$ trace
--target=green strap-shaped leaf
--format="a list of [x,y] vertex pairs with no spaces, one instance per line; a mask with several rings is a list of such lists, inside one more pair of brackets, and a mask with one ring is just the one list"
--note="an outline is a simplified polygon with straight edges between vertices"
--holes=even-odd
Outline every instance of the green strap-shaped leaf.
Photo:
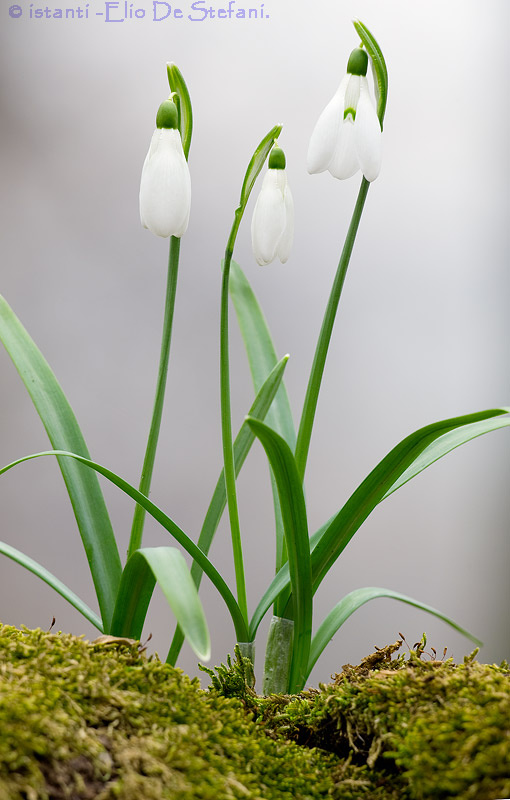
[[[446,434],[463,428],[460,444],[497,428],[510,425],[510,417],[498,418],[508,413],[508,408],[498,408],[437,422],[418,430],[399,443],[375,468],[360,485],[339,512],[332,520],[312,553],[312,566],[314,591],[353,536],[378,503],[389,494],[404,475],[408,474],[406,481],[418,473],[414,465],[420,465],[420,471],[453,449],[452,443]],[[436,444],[431,455],[428,459],[424,453],[431,446]]]
[[[279,596],[283,594],[288,595],[290,591],[290,582],[289,565],[288,561],[277,573],[264,593],[257,606],[250,622],[250,641],[254,640],[259,626],[266,613]],[[310,552],[312,553],[331,521],[332,517],[318,529],[310,538]]]
[[413,606],[437,617],[471,640],[479,646],[482,642],[441,612],[406,595],[383,588],[373,587],[366,587],[349,592],[332,610],[323,621],[313,638],[310,654],[307,677],[321,654],[338,630],[351,615],[363,605],[371,600],[384,597],[394,599]]
[[85,602],[80,599],[76,594],[50,572],[36,561],[10,545],[4,542],[0,542],[0,554],[4,555],[11,559],[31,572],[45,582],[65,599],[102,633],[104,632],[101,620],[88,606]]
[[188,89],[181,72],[175,64],[169,63],[167,66],[167,74],[171,91],[177,93],[177,103],[179,123],[179,129],[183,146],[184,156],[188,159],[192,136],[193,122],[192,108],[190,96]]
[[[499,416],[488,420],[485,419],[453,430],[441,436],[425,449],[421,454],[387,491],[382,499],[385,499],[391,494],[440,458],[460,446],[484,434],[510,425],[510,416]],[[503,414],[510,409],[497,409]]]
[[[0,297],[0,338],[20,375],[48,434],[52,447],[56,450],[71,451],[89,459],[88,450],[73,412],[53,372],[41,353],[3,297]],[[122,570],[119,554],[105,503],[96,475],[77,462],[66,459],[58,459],[86,553],[100,608],[104,631],[108,633]]]
[[[207,555],[226,505],[226,494],[224,474],[222,470],[204,520],[198,542],[198,546],[203,553]],[[278,363],[271,372],[260,389],[249,411],[249,416],[259,419],[264,419],[273,401],[281,382],[288,357],[284,356]],[[239,473],[255,438],[247,423],[243,423],[233,445],[236,478]],[[181,648],[184,638],[181,630],[176,630],[167,659],[168,663],[175,664]],[[195,561],[191,568],[191,574],[197,588],[200,586],[203,570]]]
[[[230,278],[230,293],[235,309],[246,350],[255,392],[258,392],[278,360],[268,325],[255,295],[239,264],[232,260]],[[289,399],[283,381],[265,418],[268,425],[285,439],[291,450],[295,450],[296,434]]]
[[285,440],[262,422],[248,418],[247,422],[259,439],[265,450],[274,474],[278,490],[288,553],[290,581],[294,600],[293,610],[294,626],[293,651],[289,690],[292,694],[305,681],[311,637],[312,619],[312,593],[310,552],[305,501],[301,482],[293,454]]
[[[405,439],[386,456],[354,493],[340,512],[332,517],[317,531],[310,538],[314,582],[313,587],[315,592],[321,580],[363,522],[376,505],[409,480],[456,447],[481,435],[510,425],[509,408],[502,408],[442,421],[418,430]],[[254,638],[259,625],[277,596],[291,584],[287,564],[277,574],[260,600],[250,623],[250,637]],[[325,570],[326,557],[329,552],[330,562]],[[326,535],[330,538],[326,547],[323,541]],[[336,529],[336,538],[331,533]]]
[[206,660],[210,659],[210,637],[202,605],[184,557],[176,548],[170,547],[140,548],[130,557],[123,572],[112,622],[112,635],[140,639],[143,626],[155,583],[159,584],[189,644],[200,659]]
[[78,454],[64,451],[47,451],[26,456],[8,464],[0,470],[0,475],[21,463],[36,458],[47,456],[54,456],[76,460],[90,469],[100,473],[146,510],[158,523],[162,525],[202,568],[215,586],[224,600],[230,613],[236,632],[237,640],[243,642],[248,641],[248,632],[238,605],[235,599],[223,578],[206,556],[178,525],[151,501],[125,480],[109,469]]
[[[230,280],[230,293],[237,316],[239,325],[245,346],[255,391],[257,391],[276,362],[277,356],[267,323],[254,293],[240,266],[236,262],[232,262]],[[283,382],[266,417],[267,424],[283,437],[294,453],[296,445],[296,433],[286,387]],[[276,552],[276,572],[286,562],[286,555],[281,514],[276,486],[272,472],[271,481],[275,514]],[[274,610],[277,615],[281,614],[287,599],[284,592]]]
[[373,68],[376,87],[377,105],[377,112],[382,131],[387,101],[388,85],[388,74],[383,54],[381,49],[372,33],[368,29],[360,20],[354,20],[353,24],[361,39],[371,60]]

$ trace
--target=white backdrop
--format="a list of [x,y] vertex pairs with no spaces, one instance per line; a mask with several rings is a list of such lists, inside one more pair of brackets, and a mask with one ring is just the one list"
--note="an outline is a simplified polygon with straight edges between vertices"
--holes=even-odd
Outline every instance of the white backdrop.
[[[279,121],[296,208],[296,243],[290,262],[259,269],[251,255],[248,214],[241,227],[235,257],[242,264],[263,305],[280,355],[291,353],[286,379],[296,420],[299,415],[320,321],[359,185],[359,175],[345,182],[305,173],[306,149],[315,121],[337,87],[357,38],[350,20],[359,16],[380,41],[390,73],[382,174],[370,189],[333,336],[306,477],[311,529],[332,515],[385,453],[411,431],[435,420],[509,403],[508,146],[508,4],[503,0],[431,0],[425,4],[400,0],[265,0],[263,18],[190,20],[202,15],[182,0],[183,18],[153,22],[151,0],[137,0],[126,8],[146,10],[145,18],[106,23],[104,2],[89,0],[86,19],[34,18],[44,2],[19,0],[18,10],[1,12],[2,109],[1,130],[2,262],[0,288],[53,367],[75,411],[94,459],[138,483],[156,377],[168,245],[139,226],[138,179],[159,104],[168,94],[165,63],[174,60],[185,76],[193,101],[195,125],[190,159],[193,187],[191,223],[183,242],[168,391],[152,496],[190,535],[196,538],[221,464],[218,374],[220,263],[247,162],[261,137]],[[481,658],[490,662],[510,657],[509,602],[509,432],[500,430],[457,450],[387,500],[359,531],[316,596],[317,624],[342,595],[356,587],[376,585],[407,593],[444,611],[485,640]],[[41,562],[95,607],[94,594],[82,546],[57,465],[46,459],[23,465],[0,478],[1,538]],[[313,683],[404,633],[412,644],[426,630],[432,645],[461,659],[472,644],[426,614],[386,599],[366,605],[345,624],[314,669]],[[251,610],[273,574],[272,511],[267,471],[260,447],[255,445],[238,483]],[[0,620],[46,629],[55,615],[58,628],[94,637],[94,629],[47,586],[5,558],[0,559]],[[7,355],[0,351],[0,449],[2,463],[48,447],[45,432]],[[236,430],[252,401],[251,385],[240,338],[232,316],[233,419]],[[213,637],[213,664],[233,648],[233,628],[221,601],[205,580],[202,592]],[[156,592],[145,629],[164,658],[175,625],[162,597]],[[114,488],[103,485],[122,556],[127,545],[133,504]],[[222,523],[210,556],[233,583],[228,531]],[[148,522],[146,544],[167,544],[166,534]],[[180,665],[194,675],[196,658],[185,646]],[[56,0],[49,10],[79,7]],[[125,4],[110,7],[111,16],[121,17]],[[257,643],[261,662],[265,627]],[[237,9],[259,6],[238,0]],[[227,5],[211,0],[213,10]]]

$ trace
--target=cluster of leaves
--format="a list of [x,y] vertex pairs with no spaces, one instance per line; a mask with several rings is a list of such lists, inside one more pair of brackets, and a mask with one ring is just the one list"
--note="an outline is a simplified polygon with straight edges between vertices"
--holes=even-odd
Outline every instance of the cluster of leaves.
[[[247,279],[233,257],[235,239],[254,184],[282,127],[276,125],[262,140],[249,161],[225,254],[222,282],[220,359],[220,387],[224,463],[197,542],[149,499],[150,479],[141,478],[140,491],[109,469],[91,460],[76,418],[52,370],[6,301],[0,297],[0,338],[15,365],[47,431],[53,450],[20,458],[0,469],[0,474],[31,458],[51,455],[57,458],[71,501],[88,560],[99,607],[99,615],[41,565],[8,543],[0,542],[0,553],[32,571],[74,605],[101,633],[140,639],[155,584],[159,582],[178,623],[167,660],[174,665],[185,637],[200,659],[208,660],[210,652],[209,630],[197,591],[204,573],[221,595],[229,611],[238,643],[254,643],[260,623],[272,606],[276,617],[293,623],[288,673],[281,678],[283,691],[300,692],[321,653],[348,617],[364,604],[379,597],[393,598],[435,615],[479,644],[478,640],[439,611],[412,598],[382,587],[362,587],[341,598],[312,635],[314,596],[324,578],[369,515],[386,498],[445,454],[474,438],[510,424],[509,408],[503,407],[441,421],[417,430],[394,447],[362,482],[335,515],[314,532],[309,529],[303,481],[322,375],[342,288],[369,185],[363,180],[320,331],[299,427],[296,432],[283,380],[287,357],[278,360],[265,319]],[[236,493],[236,478],[256,438],[264,448],[271,468],[275,508],[276,574],[249,618]],[[229,293],[233,301],[246,348],[255,391],[254,401],[235,439],[231,436],[228,322]],[[97,476],[102,475],[137,503],[127,560],[123,565]],[[208,556],[209,550],[226,505],[229,511],[237,589],[236,597]],[[382,53],[373,35],[358,20],[353,23],[375,67],[379,119],[382,126],[387,94],[387,74]],[[175,65],[168,66],[169,87],[175,92],[184,151],[188,155],[192,130],[191,102],[184,79]],[[144,513],[151,515],[182,549],[173,546],[141,547]],[[170,263],[180,248],[172,239]],[[193,559],[191,572],[180,549]],[[147,450],[153,464],[155,440]],[[163,394],[158,394],[158,414],[162,411]],[[278,657],[270,653],[267,664]]]

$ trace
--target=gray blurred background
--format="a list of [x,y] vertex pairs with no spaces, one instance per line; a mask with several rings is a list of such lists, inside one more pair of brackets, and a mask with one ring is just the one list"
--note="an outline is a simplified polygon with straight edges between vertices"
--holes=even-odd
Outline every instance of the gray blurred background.
[[[74,408],[93,457],[137,485],[152,404],[160,342],[168,243],[140,228],[137,186],[159,103],[168,95],[165,62],[176,61],[186,78],[193,101],[195,125],[190,161],[193,187],[192,220],[183,242],[168,392],[151,497],[196,539],[221,465],[218,374],[220,263],[247,162],[261,137],[279,121],[296,208],[296,242],[290,262],[259,269],[252,258],[249,234],[253,197],[234,252],[261,300],[280,355],[291,353],[286,379],[296,421],[299,416],[320,322],[361,178],[340,182],[326,174],[309,177],[304,166],[308,141],[316,119],[338,86],[349,54],[359,41],[349,20],[359,16],[377,36],[386,58],[390,82],[382,172],[369,193],[333,336],[307,471],[307,493],[312,531],[333,514],[387,451],[412,430],[439,419],[509,403],[508,140],[508,3],[504,0],[451,0],[265,1],[263,19],[189,21],[190,4],[179,3],[185,18],[152,22],[150,0],[136,0],[132,7],[146,9],[146,18],[106,24],[100,0],[90,0],[88,20],[30,19],[28,0],[20,0],[21,17],[1,11],[1,134],[2,258],[0,289],[45,354]],[[383,503],[359,531],[316,595],[316,625],[344,593],[361,586],[383,586],[411,595],[444,611],[485,641],[480,658],[488,663],[510,657],[509,588],[510,439],[505,429],[477,440],[449,455]],[[39,561],[96,608],[90,575],[57,463],[44,459],[22,465],[0,478],[1,538]],[[430,644],[459,658],[472,649],[471,643],[426,614],[388,599],[365,605],[338,633],[311,674],[313,684],[404,633],[411,645],[427,630]],[[255,443],[238,485],[251,611],[272,576],[274,552],[271,494],[262,448]],[[57,628],[94,638],[96,632],[74,609],[34,576],[2,557],[0,561],[0,620],[47,629],[55,615]],[[49,446],[43,427],[7,354],[0,350],[0,448],[2,464]],[[234,644],[232,623],[214,589],[204,580],[202,593],[213,637],[212,664],[223,660]],[[232,315],[233,424],[237,430],[251,402],[252,390],[242,344]],[[156,589],[144,631],[164,658],[174,627],[172,615]],[[131,500],[102,482],[123,558],[133,511]],[[210,555],[233,585],[229,533],[223,522]],[[148,520],[146,544],[165,544],[169,537]],[[179,666],[196,675],[196,658],[186,645]],[[260,671],[268,622],[256,640]],[[77,7],[55,0],[51,8]]]

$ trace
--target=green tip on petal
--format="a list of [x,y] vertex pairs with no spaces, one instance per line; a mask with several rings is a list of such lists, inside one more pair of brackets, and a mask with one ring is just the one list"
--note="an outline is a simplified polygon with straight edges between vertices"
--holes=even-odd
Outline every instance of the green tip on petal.
[[368,56],[366,51],[360,48],[357,48],[352,51],[348,61],[347,70],[349,74],[361,76],[366,76],[368,64]]
[[279,146],[274,146],[269,156],[268,165],[268,169],[279,169],[283,170],[286,166],[286,160],[285,155],[283,151]]
[[176,129],[178,128],[178,112],[175,103],[171,100],[166,100],[159,107],[156,118],[156,124],[157,128]]

